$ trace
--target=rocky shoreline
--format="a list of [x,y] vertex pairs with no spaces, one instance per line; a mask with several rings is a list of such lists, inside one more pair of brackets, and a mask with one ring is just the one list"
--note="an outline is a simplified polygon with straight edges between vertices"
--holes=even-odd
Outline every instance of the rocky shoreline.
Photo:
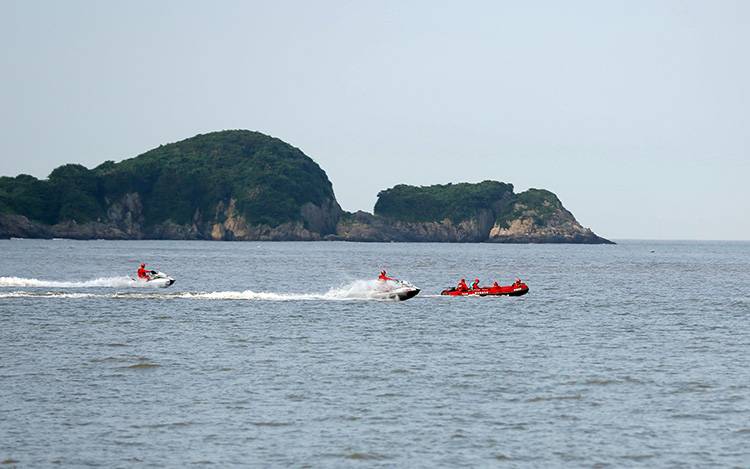
[[[309,216],[302,222],[290,222],[274,227],[266,225],[248,225],[241,216],[231,215],[231,210],[223,223],[198,221],[190,225],[182,225],[167,221],[145,229],[137,215],[130,211],[120,212],[120,218],[103,221],[80,223],[70,221],[49,225],[33,221],[21,215],[9,214],[0,214],[0,238],[29,238],[42,239],[63,238],[81,240],[105,239],[110,240],[203,240],[226,241],[335,241],[368,242],[515,243],[615,244],[595,234],[588,228],[584,228],[573,219],[564,224],[553,226],[538,226],[529,219],[512,221],[510,228],[502,228],[492,221],[489,214],[455,224],[449,220],[437,222],[404,222],[381,217],[365,212],[347,213],[341,212],[333,233],[323,234],[309,225],[315,220]],[[329,223],[336,218],[335,208],[329,207],[327,211],[316,206],[314,210],[321,220],[327,218]]]

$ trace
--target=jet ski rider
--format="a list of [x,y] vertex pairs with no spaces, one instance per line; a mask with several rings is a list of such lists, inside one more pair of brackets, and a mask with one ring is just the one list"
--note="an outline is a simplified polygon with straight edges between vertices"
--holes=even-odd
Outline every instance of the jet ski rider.
[[148,280],[150,280],[150,272],[145,269],[146,264],[145,263],[141,263],[139,268],[137,272],[137,275],[139,279]]
[[388,277],[385,270],[382,270],[379,275],[378,278],[379,281],[394,281],[395,279]]

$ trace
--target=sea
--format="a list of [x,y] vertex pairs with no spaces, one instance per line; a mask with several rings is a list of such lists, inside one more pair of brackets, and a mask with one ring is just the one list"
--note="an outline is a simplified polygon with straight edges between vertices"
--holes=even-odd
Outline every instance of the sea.
[[[750,242],[620,241],[615,245],[535,245],[306,242],[95,241],[11,239],[0,243],[0,467],[546,467],[750,467]],[[529,284],[529,294],[519,297],[444,297],[439,292],[462,278],[509,285],[517,277]],[[418,296],[403,303],[372,298],[381,269],[422,289]],[[177,279],[171,288],[160,289],[132,281],[140,261]]]

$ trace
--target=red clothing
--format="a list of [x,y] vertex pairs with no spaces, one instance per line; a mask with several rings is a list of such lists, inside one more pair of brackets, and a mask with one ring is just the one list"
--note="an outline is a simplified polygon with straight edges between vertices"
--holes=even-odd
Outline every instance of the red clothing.
[[384,281],[393,280],[395,279],[389,277],[383,272],[381,272],[378,278],[378,280]]
[[472,289],[479,289],[479,283],[478,281],[474,281],[472,284]]
[[137,272],[138,277],[144,279],[149,279],[148,271],[143,267],[140,267]]
[[457,290],[462,291],[466,291],[469,289],[466,283],[463,280],[458,283]]

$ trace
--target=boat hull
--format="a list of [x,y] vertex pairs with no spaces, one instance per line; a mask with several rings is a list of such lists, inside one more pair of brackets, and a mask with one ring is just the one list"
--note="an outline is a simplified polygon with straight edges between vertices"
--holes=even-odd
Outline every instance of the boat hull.
[[134,281],[141,285],[157,288],[167,288],[174,284],[175,280],[167,275],[161,272],[154,272],[149,279],[133,278],[133,282]]
[[521,296],[527,294],[529,290],[528,286],[524,284],[516,286],[503,286],[482,288],[460,291],[453,288],[441,291],[441,295],[448,296],[482,296],[480,297],[489,296]]
[[404,301],[412,298],[419,294],[421,290],[417,288],[401,288],[392,290],[389,291],[379,292],[372,294],[372,298],[387,300]]
[[154,279],[147,282],[148,284],[158,288],[167,288],[174,284],[175,280],[171,278],[160,278],[158,279]]
[[404,301],[414,297],[419,294],[419,292],[422,290],[418,289],[408,289],[408,290],[401,292],[397,292],[396,294],[398,298],[399,301]]

